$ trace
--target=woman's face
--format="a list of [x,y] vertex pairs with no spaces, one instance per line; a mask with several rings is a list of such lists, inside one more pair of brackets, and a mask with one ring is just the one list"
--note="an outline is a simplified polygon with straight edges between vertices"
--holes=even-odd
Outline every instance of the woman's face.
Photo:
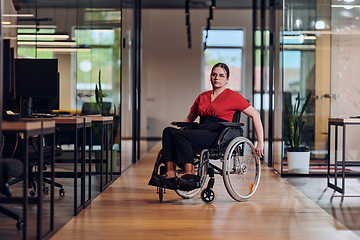
[[219,67],[215,67],[212,72],[210,76],[211,83],[214,89],[222,88],[226,86],[228,80],[226,71],[223,68]]

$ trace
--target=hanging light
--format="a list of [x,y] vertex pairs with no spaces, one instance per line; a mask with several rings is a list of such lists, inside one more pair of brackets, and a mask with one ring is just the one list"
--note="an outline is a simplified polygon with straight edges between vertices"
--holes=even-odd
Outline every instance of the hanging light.
[[212,0],[211,8],[212,7],[214,10],[216,7],[216,0]]
[[64,33],[56,32],[52,34],[50,33],[18,33],[17,37],[19,41],[20,40],[36,39],[40,40],[49,39],[59,40],[60,39],[65,40],[70,38],[68,37],[70,37],[68,33]]

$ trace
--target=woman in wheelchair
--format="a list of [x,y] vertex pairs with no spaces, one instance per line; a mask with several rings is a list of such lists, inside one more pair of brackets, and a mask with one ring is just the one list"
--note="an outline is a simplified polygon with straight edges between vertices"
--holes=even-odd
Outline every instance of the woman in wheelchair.
[[[213,89],[202,93],[198,96],[190,109],[190,112],[183,122],[194,122],[197,117],[200,116],[200,123],[197,127],[187,130],[168,127],[163,130],[161,161],[166,165],[166,173],[162,175],[158,174],[153,174],[149,182],[149,185],[176,190],[177,189],[189,191],[200,187],[199,180],[199,176],[195,174],[193,162],[194,160],[193,149],[197,149],[212,148],[216,146],[218,138],[223,128],[218,122],[232,122],[234,113],[240,111],[244,113],[252,119],[257,139],[257,144],[255,150],[256,155],[261,158],[263,155],[264,142],[263,141],[263,128],[259,114],[247,101],[242,95],[226,87],[229,80],[230,72],[228,66],[224,63],[217,63],[212,68],[210,78]],[[176,166],[182,167],[185,173],[181,178],[176,178]]]

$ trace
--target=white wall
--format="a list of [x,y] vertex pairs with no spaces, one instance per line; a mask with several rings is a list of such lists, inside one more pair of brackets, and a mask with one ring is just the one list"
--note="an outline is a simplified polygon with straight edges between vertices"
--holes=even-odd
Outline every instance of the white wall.
[[[187,115],[192,104],[201,91],[202,59],[203,48],[202,43],[202,31],[206,26],[208,14],[208,10],[195,10],[191,9],[190,13],[192,48],[188,50],[187,43],[187,35],[185,23],[185,15],[183,9],[148,9],[142,11],[142,85],[146,81],[147,89],[147,100],[146,104],[147,112],[147,133],[148,137],[161,137],[162,131],[164,127],[169,126],[172,121],[183,121]],[[214,20],[211,27],[242,28],[245,32],[245,44],[244,51],[246,84],[244,94],[245,97],[251,99],[252,73],[252,10],[220,10],[216,9],[214,12]]]

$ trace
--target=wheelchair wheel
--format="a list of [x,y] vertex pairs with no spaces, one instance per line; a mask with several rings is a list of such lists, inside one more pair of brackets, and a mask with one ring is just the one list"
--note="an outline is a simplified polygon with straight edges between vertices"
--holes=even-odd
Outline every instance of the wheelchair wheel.
[[209,165],[209,155],[208,150],[203,150],[200,155],[199,159],[195,159],[194,161],[195,173],[200,176],[201,176],[200,183],[201,187],[190,191],[185,191],[177,189],[176,192],[179,196],[185,199],[189,199],[195,197],[201,190],[206,181],[208,165]]
[[224,157],[223,166],[223,178],[225,185],[227,191],[232,198],[237,201],[245,201],[251,197],[256,190],[258,186],[260,179],[261,168],[260,161],[255,152],[255,148],[251,141],[246,138],[242,137],[237,137],[230,142],[226,149]]
[[213,203],[216,199],[216,194],[211,187],[209,190],[208,188],[204,188],[201,192],[201,198],[204,203],[209,204]]
[[[162,154],[162,150],[160,150],[157,156],[154,168],[153,173],[154,174],[162,175],[166,173],[166,169],[165,162],[164,164],[161,160]],[[163,201],[163,197],[165,192],[165,189],[161,187],[157,187],[157,193],[159,196],[159,201],[161,202]]]
[[161,187],[159,187],[157,188],[157,192],[159,195],[159,201],[162,202],[163,201],[163,197],[164,195],[165,189]]

